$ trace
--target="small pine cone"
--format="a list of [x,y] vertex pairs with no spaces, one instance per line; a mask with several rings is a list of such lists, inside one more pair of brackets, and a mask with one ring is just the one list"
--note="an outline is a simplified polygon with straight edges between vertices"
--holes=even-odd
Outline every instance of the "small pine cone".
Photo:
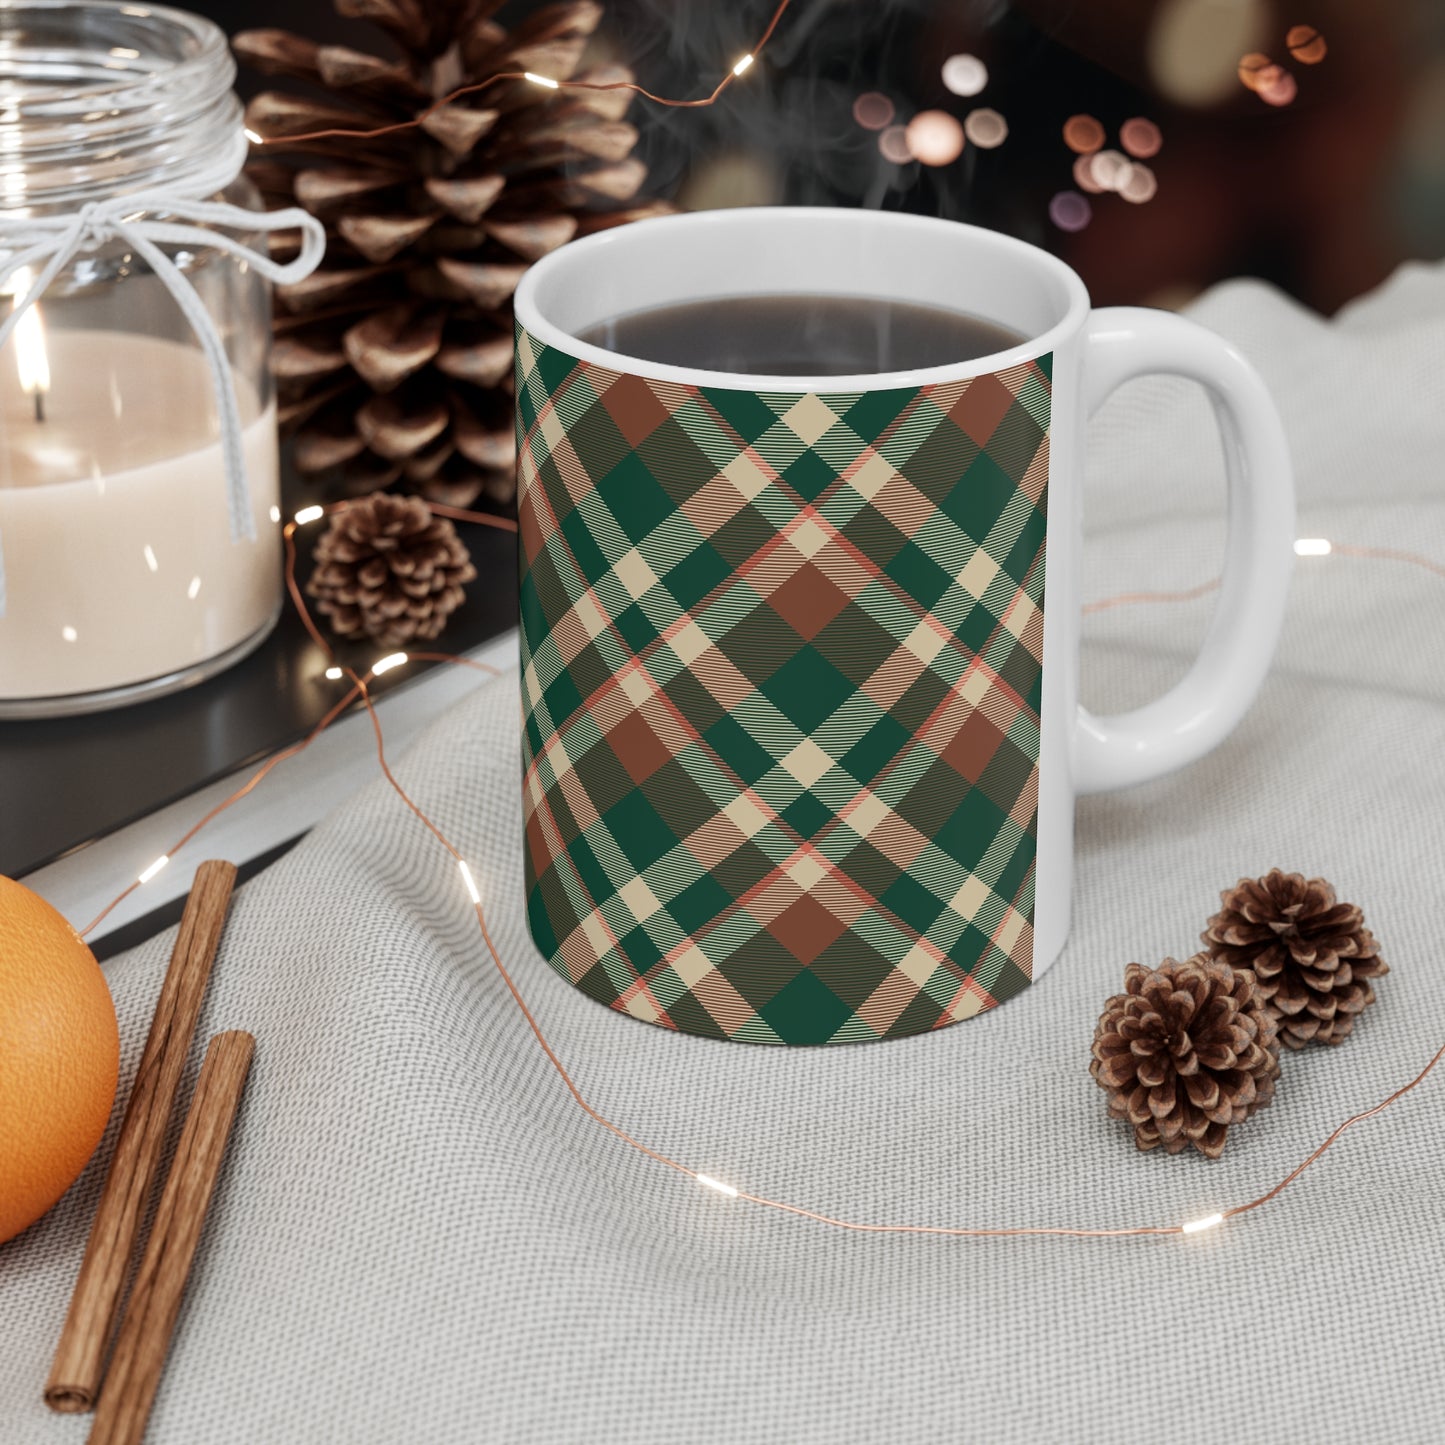
[[435,639],[464,597],[464,585],[477,576],[467,551],[450,520],[434,516],[423,500],[380,493],[352,502],[332,515],[329,528],[317,541],[314,551],[315,568],[306,589],[341,638],[364,636],[384,645],[399,646],[417,639]]
[[1279,1070],[1277,1031],[1249,971],[1234,971],[1200,954],[1182,963],[1167,957],[1154,971],[1132,962],[1125,971],[1125,992],[1110,998],[1096,1028],[1090,1070],[1097,1083],[1109,1093],[1109,1113],[1132,1124],[1138,1149],[1148,1152],[1161,1145],[1172,1155],[1191,1145],[1211,1160],[1222,1154],[1228,1129],[1271,1103]]
[[1259,992],[1279,1026],[1282,1042],[1296,1051],[1311,1042],[1337,1045],[1351,1034],[1356,1016],[1376,998],[1369,980],[1389,972],[1358,906],[1338,902],[1333,887],[1323,878],[1307,879],[1275,869],[1261,879],[1244,879],[1221,895],[1222,908],[1210,921],[1202,937],[1209,955],[1234,967],[1251,969],[1257,978]]

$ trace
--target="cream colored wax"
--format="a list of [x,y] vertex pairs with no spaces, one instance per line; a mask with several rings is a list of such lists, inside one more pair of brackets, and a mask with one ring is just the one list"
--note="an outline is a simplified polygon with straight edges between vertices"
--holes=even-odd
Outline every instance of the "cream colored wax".
[[252,388],[238,383],[245,458],[258,540],[232,542],[211,372],[198,349],[135,334],[51,331],[45,337],[50,377],[42,421],[22,387],[11,345],[0,356],[0,531],[8,585],[7,615],[0,619],[0,702],[98,691],[164,677],[236,647],[269,627],[279,607],[278,464],[274,403],[261,412]]

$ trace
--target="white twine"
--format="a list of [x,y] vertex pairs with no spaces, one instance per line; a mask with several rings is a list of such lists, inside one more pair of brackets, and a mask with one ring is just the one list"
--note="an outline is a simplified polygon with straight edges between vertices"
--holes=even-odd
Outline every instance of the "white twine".
[[[194,197],[218,193],[237,176],[247,150],[244,136],[223,162],[177,187],[133,192],[83,204],[77,212],[60,216],[22,217],[0,212],[0,292],[16,271],[40,265],[39,274],[0,326],[0,352],[22,317],[76,256],[119,238],[150,265],[189,323],[210,366],[217,403],[232,542],[255,541],[256,531],[242,445],[242,426],[234,379],[218,329],[193,284],[161,246],[216,249],[239,259],[274,284],[292,284],[311,274],[324,256],[326,234],[319,220],[297,207],[262,213]],[[269,232],[298,228],[303,233],[300,254],[284,265],[234,239],[224,231]],[[0,618],[5,617],[6,593],[3,548],[0,544]],[[152,214],[166,214],[167,220],[147,219]]]

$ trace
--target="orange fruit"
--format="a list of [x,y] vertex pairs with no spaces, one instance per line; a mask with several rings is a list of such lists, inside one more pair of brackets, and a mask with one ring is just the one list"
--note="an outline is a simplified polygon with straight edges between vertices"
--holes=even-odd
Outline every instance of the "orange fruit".
[[105,1131],[117,1087],[119,1040],[115,1011],[105,979],[90,950],[64,918],[45,900],[16,882],[0,876],[0,1243],[19,1233],[53,1206],[83,1169]]

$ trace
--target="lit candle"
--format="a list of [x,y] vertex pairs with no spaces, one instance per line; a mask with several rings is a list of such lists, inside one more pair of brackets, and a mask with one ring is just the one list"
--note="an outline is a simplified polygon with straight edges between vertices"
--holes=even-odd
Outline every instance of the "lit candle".
[[[12,340],[16,355],[19,381],[23,393],[33,399],[34,414],[36,422],[43,422],[45,398],[50,386],[50,375],[40,306],[34,303],[18,320]],[[31,288],[33,277],[29,267],[22,267],[14,273],[9,293],[17,299],[25,296]]]
[[15,365],[0,367],[0,531],[8,582],[7,612],[0,619],[0,711],[7,702],[99,692],[167,677],[261,639],[276,616],[279,596],[278,469],[274,402],[262,407],[253,390],[238,376],[243,449],[257,541],[232,541],[213,378],[199,349],[155,337],[115,332],[45,329],[38,306],[29,308],[12,337]]

